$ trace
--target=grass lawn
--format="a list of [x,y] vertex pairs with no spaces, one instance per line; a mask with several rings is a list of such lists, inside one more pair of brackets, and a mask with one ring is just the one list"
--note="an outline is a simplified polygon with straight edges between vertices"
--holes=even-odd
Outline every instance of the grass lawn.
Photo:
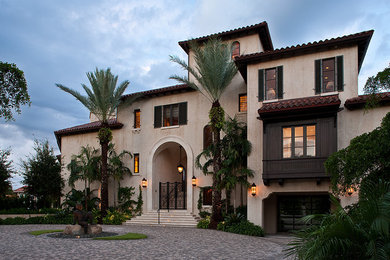
[[58,232],[63,232],[63,230],[61,229],[55,229],[53,230],[42,230],[32,231],[28,233],[35,236],[37,236],[43,234]]
[[126,234],[117,236],[105,237],[99,237],[93,239],[95,240],[128,240],[143,239],[147,238],[147,236],[143,234],[135,233],[128,233]]

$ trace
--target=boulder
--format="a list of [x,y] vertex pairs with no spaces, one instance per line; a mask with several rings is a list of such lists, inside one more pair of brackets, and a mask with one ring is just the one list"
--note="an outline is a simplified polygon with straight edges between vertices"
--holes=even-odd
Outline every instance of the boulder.
[[75,225],[67,225],[64,230],[63,233],[63,234],[72,235],[82,235],[84,234],[84,230],[83,227],[77,224]]
[[98,234],[102,233],[102,229],[101,225],[89,225],[88,228],[88,234]]

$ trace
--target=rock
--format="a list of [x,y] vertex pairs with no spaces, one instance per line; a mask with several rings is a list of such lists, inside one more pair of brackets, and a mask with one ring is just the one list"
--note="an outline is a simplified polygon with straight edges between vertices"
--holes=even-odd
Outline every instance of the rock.
[[89,225],[88,228],[88,234],[98,234],[102,233],[102,229],[101,225]]
[[63,232],[63,234],[72,235],[83,235],[84,233],[84,229],[79,225],[67,225]]

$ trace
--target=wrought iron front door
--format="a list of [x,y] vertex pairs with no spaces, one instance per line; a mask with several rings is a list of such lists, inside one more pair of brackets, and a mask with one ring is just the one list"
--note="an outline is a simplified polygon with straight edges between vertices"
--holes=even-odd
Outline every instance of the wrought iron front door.
[[186,209],[186,189],[185,182],[168,182],[164,183],[160,182],[159,185],[159,209]]

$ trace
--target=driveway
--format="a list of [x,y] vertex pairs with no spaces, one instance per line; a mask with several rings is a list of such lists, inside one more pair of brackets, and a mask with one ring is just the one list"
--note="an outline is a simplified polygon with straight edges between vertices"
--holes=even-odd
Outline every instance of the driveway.
[[147,234],[148,238],[139,240],[112,241],[81,239],[67,239],[53,238],[46,235],[34,236],[28,234],[29,231],[48,229],[63,229],[65,225],[22,225],[12,226],[0,225],[0,259],[121,259],[246,259],[286,259],[282,251],[291,238],[284,236],[270,236],[263,238],[246,236],[218,231],[192,228],[181,228],[146,226],[103,226],[103,231],[122,234],[130,232]]

